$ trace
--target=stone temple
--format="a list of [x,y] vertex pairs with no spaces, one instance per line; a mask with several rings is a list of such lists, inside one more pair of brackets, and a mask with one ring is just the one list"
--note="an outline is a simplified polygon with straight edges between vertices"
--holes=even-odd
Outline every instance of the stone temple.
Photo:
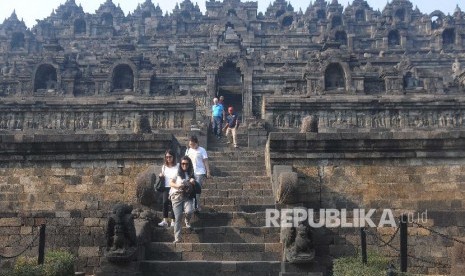
[[[412,223],[409,236],[409,271],[430,274],[464,275],[465,206],[465,18],[458,5],[453,14],[444,14],[439,9],[427,15],[407,0],[392,0],[380,11],[374,10],[367,1],[354,0],[345,8],[336,1],[315,0],[304,10],[296,11],[286,0],[274,0],[265,11],[257,11],[257,2],[243,2],[239,0],[207,1],[205,14],[189,0],[185,0],[167,14],[148,0],[127,15],[110,0],[105,1],[93,14],[86,13],[72,0],[68,0],[30,29],[13,13],[0,26],[0,238],[0,256],[12,256],[19,248],[5,245],[35,236],[37,225],[47,224],[47,248],[67,248],[77,256],[76,270],[105,275],[119,275],[105,259],[105,224],[112,207],[117,202],[138,205],[136,177],[150,170],[159,172],[165,149],[170,147],[183,154],[188,136],[195,133],[209,153],[214,176],[204,188],[205,213],[201,213],[193,224],[196,232],[186,234],[182,245],[171,245],[172,231],[153,227],[136,261],[123,268],[126,274],[158,275],[178,271],[219,275],[327,275],[334,258],[354,253],[360,244],[358,229],[313,229],[310,260],[299,266],[284,258],[293,242],[281,237],[287,230],[265,227],[265,209],[298,206],[313,208],[359,208],[392,209],[397,216],[405,212],[428,211],[430,220],[427,226],[453,239],[439,238],[431,231]],[[224,95],[226,105],[234,107],[241,115],[240,149],[236,150],[208,137],[212,98]],[[159,220],[161,203],[156,200],[151,209],[156,215],[150,222]],[[379,234],[387,241],[396,229],[379,229]],[[397,261],[398,252],[387,250],[386,254]],[[305,127],[306,118],[312,118],[312,130]],[[12,264],[1,261],[0,271]],[[308,231],[298,227],[292,235]]]

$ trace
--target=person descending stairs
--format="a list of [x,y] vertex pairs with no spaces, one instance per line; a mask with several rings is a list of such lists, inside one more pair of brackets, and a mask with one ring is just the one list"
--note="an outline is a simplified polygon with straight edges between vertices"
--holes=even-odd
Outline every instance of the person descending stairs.
[[[146,250],[146,260],[141,262],[140,267],[142,275],[252,275],[256,276],[265,275],[323,275],[319,273],[297,273],[293,274],[281,273],[281,265],[283,248],[280,239],[280,227],[265,227],[265,212],[267,208],[276,208],[270,182],[270,177],[266,176],[264,149],[250,150],[245,147],[235,148],[222,139],[218,140],[212,135],[208,147],[208,155],[212,177],[208,179],[202,188],[202,195],[201,199],[202,211],[194,215],[191,221],[191,229],[182,228],[182,241],[173,244],[174,237],[172,228],[157,227],[153,232],[152,241]],[[240,134],[237,141],[241,145],[245,144],[244,135]]]

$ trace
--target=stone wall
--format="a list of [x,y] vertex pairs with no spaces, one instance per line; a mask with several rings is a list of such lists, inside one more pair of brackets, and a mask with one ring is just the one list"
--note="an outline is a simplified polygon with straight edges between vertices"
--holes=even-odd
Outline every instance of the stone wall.
[[[96,135],[82,135],[69,136],[63,135],[1,135],[0,156],[0,211],[0,244],[13,246],[0,248],[0,254],[10,256],[22,249],[38,232],[37,226],[46,223],[46,250],[60,248],[69,250],[78,257],[77,268],[90,273],[99,266],[106,242],[104,236],[107,217],[114,203],[119,202],[135,204],[136,185],[135,180],[138,174],[153,165],[161,165],[165,149],[172,147],[179,150],[178,143],[171,134],[111,135],[106,134]],[[37,255],[37,242],[26,254]],[[3,269],[12,263],[2,261]]]
[[[362,1],[353,1],[344,8],[338,1],[324,1],[310,2],[307,8],[298,12],[286,1],[276,0],[264,11],[258,11],[257,1],[217,1],[207,4],[205,14],[189,0],[165,13],[151,1],[146,1],[127,14],[111,1],[106,1],[93,13],[86,13],[73,1],[66,1],[44,19],[39,18],[35,26],[29,29],[14,11],[0,26],[0,97],[9,98],[56,97],[94,98],[112,96],[125,96],[157,98],[165,96],[187,96],[195,102],[198,117],[208,116],[212,97],[224,95],[226,104],[234,103],[245,119],[252,117],[262,118],[261,106],[264,98],[271,96],[317,97],[321,95],[344,95],[463,94],[465,86],[464,54],[465,44],[465,14],[458,6],[452,14],[447,15],[438,10],[431,14],[424,14],[409,1],[388,2],[381,13]],[[229,78],[234,75],[236,79],[231,83]]]
[[174,97],[161,97],[154,99],[126,97],[111,97],[88,99],[63,98],[59,99],[51,97],[42,98],[16,99],[0,99],[0,125],[0,131],[5,132],[40,133],[96,133],[116,133],[130,133],[137,132],[137,128],[142,117],[153,131],[177,130],[184,130],[189,128],[194,117],[194,107],[191,97],[178,98]]
[[318,132],[376,132],[389,130],[396,131],[404,131],[423,130],[428,131],[440,129],[462,129],[465,125],[464,97],[457,95],[453,96],[449,95],[401,95],[365,96],[321,96],[317,98],[289,97],[269,97],[265,99],[264,112],[267,123],[275,129],[282,131],[298,131],[305,116],[313,115],[318,118]]
[[[374,217],[380,218],[382,209],[392,209],[396,218],[403,213],[414,214],[416,222],[453,238],[464,240],[465,227],[464,220],[465,154],[463,150],[465,141],[465,132],[437,132],[381,133],[343,133],[339,134],[293,133],[271,133],[268,141],[267,166],[270,174],[274,165],[291,165],[298,176],[299,201],[309,208],[318,209],[322,208],[327,209],[331,208],[352,210],[359,208],[377,210]],[[460,244],[449,239],[437,235],[414,224],[409,224],[408,254],[433,262],[429,264],[409,257],[409,271],[433,274],[442,274],[450,272],[453,253]],[[351,228],[316,229],[319,236],[318,248],[319,256],[327,260],[342,255],[351,254],[360,248],[359,230]],[[399,253],[393,248],[376,246],[376,242],[369,237],[370,248],[396,258]],[[371,228],[371,232],[378,232],[387,242],[396,229],[389,227]],[[419,221],[417,215],[427,211],[428,221]],[[399,248],[399,235],[392,242],[393,247]],[[349,212],[349,220],[354,216]],[[444,268],[438,264],[446,264]]]

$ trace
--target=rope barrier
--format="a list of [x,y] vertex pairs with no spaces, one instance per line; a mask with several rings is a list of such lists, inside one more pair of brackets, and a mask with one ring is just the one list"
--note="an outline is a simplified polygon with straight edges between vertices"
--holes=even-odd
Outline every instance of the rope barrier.
[[439,232],[435,230],[420,224],[415,222],[412,222],[413,224],[418,226],[419,227],[427,230],[442,237],[447,239],[452,240],[461,244],[465,244],[465,242],[452,237],[448,236],[445,234]]
[[[386,246],[392,249],[398,253],[400,253],[400,249],[397,248],[391,244],[398,232],[400,228],[399,226],[391,237],[388,242],[385,242],[378,234],[368,230],[369,229],[365,229],[365,232],[376,239],[378,241],[382,243],[380,246],[378,242],[378,247],[382,247]],[[449,266],[449,265],[442,263],[421,258],[414,256],[410,254],[407,254],[408,257],[415,260],[433,265],[436,267],[442,267],[444,268]]]
[[29,249],[29,250],[33,248],[32,247],[34,243],[39,237],[40,233],[38,232],[28,245],[20,252],[19,253],[12,256],[5,256],[1,254],[0,255],[0,259],[11,259],[19,257],[21,255]]
[[391,242],[393,241],[400,229],[400,227],[397,227],[396,231],[394,233],[386,243],[377,233],[373,233],[367,229],[364,229],[365,232],[375,237],[377,241],[379,241],[383,244],[381,245],[378,244],[378,247],[382,247],[390,245]]

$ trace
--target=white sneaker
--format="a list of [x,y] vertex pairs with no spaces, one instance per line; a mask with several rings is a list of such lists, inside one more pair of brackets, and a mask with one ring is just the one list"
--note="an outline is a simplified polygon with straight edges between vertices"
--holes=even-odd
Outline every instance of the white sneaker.
[[186,220],[185,222],[186,228],[191,228],[191,227],[190,223]]
[[173,221],[171,221],[170,227],[174,227],[175,226],[175,222]]
[[168,223],[167,222],[163,220],[164,221],[161,221],[158,225],[158,226],[163,227],[168,227]]

